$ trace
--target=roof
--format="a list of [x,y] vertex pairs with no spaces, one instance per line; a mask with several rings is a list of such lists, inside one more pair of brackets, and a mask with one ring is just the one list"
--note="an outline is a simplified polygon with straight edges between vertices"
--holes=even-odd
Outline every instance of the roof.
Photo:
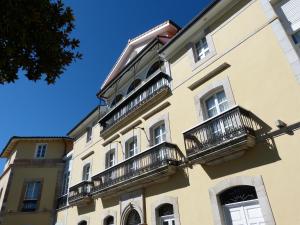
[[[12,136],[9,140],[6,145],[2,151],[0,155],[0,157],[6,157],[10,156],[11,153],[18,142],[21,141],[25,140],[26,141],[31,141],[50,140],[62,140],[73,143],[73,139],[69,137],[65,136]],[[69,150],[73,149],[72,148],[72,145],[70,148]]]
[[132,39],[129,39],[129,40],[126,46],[118,59],[102,85],[101,88],[102,89],[106,86],[120,74],[120,72],[128,60],[129,57],[133,52],[136,48],[150,41],[159,36],[168,36],[170,40],[180,29],[180,27],[172,21],[168,20],[161,24],[136,37]]
[[85,117],[80,120],[81,121],[77,123],[67,134],[67,136],[74,136],[71,134],[75,132],[73,131],[75,131],[88,119],[94,114],[99,111],[101,106],[97,105],[99,106],[94,107]]
[[192,20],[177,33],[170,41],[159,50],[159,53],[163,52],[165,50],[169,47],[179,38],[192,26],[199,20],[203,17],[216,5],[220,2],[222,1],[220,0],[213,0],[210,4],[198,13]]

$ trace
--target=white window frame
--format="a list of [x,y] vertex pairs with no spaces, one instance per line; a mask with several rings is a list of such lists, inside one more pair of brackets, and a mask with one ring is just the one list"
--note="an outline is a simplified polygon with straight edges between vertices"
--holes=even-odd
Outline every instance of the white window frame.
[[[167,130],[166,126],[165,121],[160,121],[151,128],[151,137],[153,145],[155,145],[165,142],[167,139]],[[164,127],[164,132],[159,131],[161,132],[160,133],[157,137],[155,133],[156,129],[158,129],[162,127],[163,125]],[[156,143],[156,140],[157,138],[160,139],[158,143]]]
[[[38,143],[37,145],[36,143],[35,158],[38,159],[45,159],[46,157],[47,150],[48,148],[48,144],[46,143]],[[39,147],[41,146],[45,146],[43,157],[42,157],[38,155],[39,151]]]
[[[116,159],[116,150],[117,149],[113,148],[109,150],[108,150],[105,155],[105,168],[107,169],[114,166],[114,164],[115,166],[117,162]],[[114,157],[112,161],[109,157],[113,152]],[[112,162],[112,165],[109,164]]]
[[203,104],[204,110],[206,114],[206,118],[208,119],[210,118],[209,116],[209,112],[208,114],[209,108],[208,110],[206,102],[211,98],[214,97],[215,105],[216,111],[217,109],[217,114],[213,116],[212,117],[222,114],[222,113],[220,109],[220,105],[226,101],[219,103],[217,99],[217,94],[221,92],[224,92],[225,98],[226,96],[227,109],[225,111],[228,109],[229,109],[228,100],[225,90],[221,87],[215,90],[211,93],[206,96],[203,100]]
[[[92,176],[91,169],[91,163],[89,162],[87,163],[85,163],[82,169],[82,181],[90,181]],[[86,174],[86,170],[84,169],[88,166],[89,166],[88,179],[85,179]]]
[[[209,56],[210,51],[210,47],[208,43],[207,37],[204,35],[203,35],[194,43],[194,47],[195,59],[196,62],[204,60],[207,56]],[[200,49],[198,46],[199,44],[201,47]],[[208,47],[204,48],[204,46],[205,45]]]
[[90,143],[92,141],[93,133],[93,128],[94,127],[90,126],[88,128],[87,126],[86,135],[86,143]]

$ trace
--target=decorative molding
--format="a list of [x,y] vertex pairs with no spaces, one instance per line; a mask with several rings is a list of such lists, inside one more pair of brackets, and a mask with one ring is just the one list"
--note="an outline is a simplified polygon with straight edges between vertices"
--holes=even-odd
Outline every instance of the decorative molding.
[[230,64],[229,64],[225,62],[226,63],[224,63],[220,65],[216,68],[212,70],[212,71],[208,73],[198,80],[189,86],[188,88],[193,91],[194,90],[201,85],[210,79],[217,75],[225,70],[230,67]]
[[93,152],[95,151],[91,151],[89,152],[83,156],[82,155],[81,160],[84,160],[95,153]]
[[119,132],[123,135],[127,133],[127,132],[131,130],[135,127],[141,124],[142,122],[142,120],[138,120],[128,126],[126,128]]
[[104,147],[109,144],[121,136],[118,134],[115,135],[106,141],[102,143],[102,147],[103,145]]

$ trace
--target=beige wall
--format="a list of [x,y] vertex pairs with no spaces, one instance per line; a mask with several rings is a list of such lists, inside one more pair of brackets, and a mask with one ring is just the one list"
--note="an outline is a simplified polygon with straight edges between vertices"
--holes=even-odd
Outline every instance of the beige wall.
[[[142,120],[138,126],[148,128],[158,118],[167,114],[170,122],[170,135],[171,142],[176,143],[185,155],[185,150],[182,132],[194,126],[199,123],[194,97],[214,83],[225,79],[229,81],[236,104],[241,106],[250,111],[257,117],[261,127],[261,132],[270,132],[276,130],[275,121],[280,119],[288,124],[299,122],[300,103],[299,99],[300,89],[295,79],[292,71],[267,18],[261,6],[261,0],[253,1],[223,23],[223,18],[215,22],[211,34],[215,46],[216,54],[204,64],[195,66],[191,49],[179,50],[177,55],[171,59],[172,85],[172,95],[159,104],[169,101],[170,105],[146,120],[142,118],[143,114],[135,120]],[[300,195],[300,176],[297,174],[300,168],[298,161],[299,157],[299,144],[300,131],[295,131],[294,135],[284,135],[267,140],[263,140],[250,150],[241,158],[215,166],[203,166],[196,164],[189,168],[181,169],[167,181],[159,184],[155,184],[143,189],[147,224],[151,224],[152,204],[167,196],[177,198],[181,224],[202,224],[213,225],[213,218],[208,190],[219,182],[231,177],[244,176],[262,176],[273,213],[277,224],[300,224],[299,208],[294,197]],[[105,140],[95,136],[92,145],[87,146],[81,138],[75,142],[71,185],[81,182],[81,174],[84,161],[92,161],[93,176],[104,169],[104,160],[105,152],[110,148],[109,144],[103,146],[113,135],[120,134],[119,138],[113,140],[113,145],[118,145],[118,162],[123,161],[122,146],[125,140],[132,135],[132,130],[122,135],[125,126]],[[85,208],[71,207],[58,212],[58,224],[72,225],[85,218],[92,225],[100,224],[101,215],[108,211],[117,213],[117,224],[120,224],[120,201],[115,197],[111,201],[98,198],[91,206]],[[231,66],[192,91],[188,87],[205,76],[223,63],[227,63]],[[147,149],[148,143],[144,133],[140,132],[141,151]],[[82,157],[94,150],[94,154],[83,160]]]

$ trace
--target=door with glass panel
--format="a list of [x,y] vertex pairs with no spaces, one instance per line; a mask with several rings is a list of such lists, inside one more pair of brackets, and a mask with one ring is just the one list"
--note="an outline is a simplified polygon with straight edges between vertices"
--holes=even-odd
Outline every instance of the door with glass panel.
[[[166,130],[165,123],[161,123],[159,124],[153,128],[153,144],[156,145],[157,145],[165,141],[166,141]],[[166,149],[162,148],[161,147],[159,152],[158,153],[157,158],[161,163],[167,156],[167,154]]]
[[173,206],[173,205],[166,203],[159,207],[158,211],[159,221],[159,225],[175,225],[174,211]]
[[[229,108],[228,103],[224,90],[220,90],[222,91],[217,92],[209,97],[209,98],[205,100],[206,111],[207,113],[207,117],[210,118],[217,116],[225,111]],[[207,136],[211,137],[214,137],[221,136],[224,132],[232,127],[232,121],[227,118],[220,118],[222,119],[218,119],[214,122],[208,127],[210,135]]]
[[[134,156],[137,152],[137,140],[136,136],[135,136],[131,138],[131,139],[126,142],[125,151],[125,159],[128,159]],[[137,167],[137,163],[133,160],[131,160],[128,164],[127,172],[129,173],[133,173],[136,169]]]

